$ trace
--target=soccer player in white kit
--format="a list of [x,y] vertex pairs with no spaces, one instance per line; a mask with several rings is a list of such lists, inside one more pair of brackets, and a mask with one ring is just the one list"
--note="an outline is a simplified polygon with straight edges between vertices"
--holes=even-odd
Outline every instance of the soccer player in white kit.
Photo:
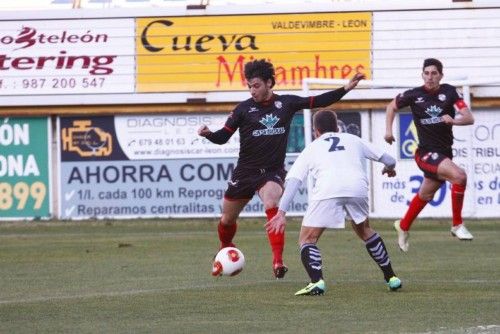
[[265,225],[268,232],[280,233],[285,228],[286,222],[285,214],[294,196],[301,184],[307,180],[308,175],[312,177],[312,186],[309,204],[303,219],[299,238],[299,242],[302,262],[311,280],[306,287],[296,292],[295,295],[321,295],[327,290],[323,278],[321,253],[316,244],[325,228],[344,228],[346,215],[352,220],[353,229],[360,239],[364,241],[369,254],[381,269],[388,287],[392,292],[402,287],[401,281],[394,273],[388,253],[381,236],[369,226],[368,178],[366,172],[367,158],[385,164],[382,173],[394,178],[396,160],[373,145],[352,134],[338,133],[337,116],[332,110],[323,110],[316,113],[313,118],[314,141],[303,150],[287,174],[285,191],[280,201],[277,215]]

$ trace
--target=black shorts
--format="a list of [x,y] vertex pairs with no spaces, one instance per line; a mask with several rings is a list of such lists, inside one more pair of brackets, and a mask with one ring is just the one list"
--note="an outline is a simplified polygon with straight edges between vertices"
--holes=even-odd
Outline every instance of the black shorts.
[[416,150],[414,157],[418,167],[424,172],[424,176],[438,181],[444,181],[438,177],[437,172],[439,164],[444,160],[449,157],[442,153],[429,151],[425,151],[420,148]]
[[270,170],[262,169],[252,169],[240,168],[237,166],[233,173],[230,181],[228,181],[228,186],[223,197],[228,200],[245,199],[251,199],[254,195],[263,185],[269,181],[275,182],[283,188],[286,175],[286,172],[284,168],[275,168]]

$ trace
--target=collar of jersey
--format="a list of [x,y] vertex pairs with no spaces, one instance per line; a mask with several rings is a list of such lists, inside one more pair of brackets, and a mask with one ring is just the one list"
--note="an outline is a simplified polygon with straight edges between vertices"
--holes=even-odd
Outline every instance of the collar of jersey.
[[265,107],[270,105],[274,102],[275,98],[275,94],[271,94],[273,95],[267,100],[257,104],[264,106],[265,106]]

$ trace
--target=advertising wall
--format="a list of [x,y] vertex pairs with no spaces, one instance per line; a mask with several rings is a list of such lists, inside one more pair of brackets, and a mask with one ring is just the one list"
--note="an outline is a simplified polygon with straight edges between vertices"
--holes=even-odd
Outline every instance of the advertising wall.
[[[62,117],[58,119],[58,136],[60,144],[58,155],[58,168],[60,201],[58,210],[61,219],[157,217],[201,217],[220,216],[223,195],[236,164],[239,150],[239,137],[237,132],[224,146],[216,145],[197,135],[197,129],[204,123],[214,130],[222,128],[227,116],[200,114],[177,114],[173,115],[145,115],[90,117]],[[296,115],[291,127],[292,137],[288,144],[285,168],[288,169],[304,146],[302,115]],[[361,136],[361,117],[359,113],[346,113],[341,116],[343,130]],[[290,214],[303,214],[307,207],[307,193],[304,185],[300,190],[291,206]],[[256,195],[244,209],[243,216],[264,216],[263,202]]]
[[0,220],[7,219],[20,219],[49,218],[51,214],[51,152],[50,147],[51,143],[50,118],[0,118]]
[[[152,12],[149,16],[136,16],[136,12],[121,13],[122,18],[99,17],[95,18],[65,18],[32,20],[24,18],[0,21],[0,106],[171,103],[185,103],[192,99],[202,99],[208,102],[237,102],[246,90],[244,79],[244,64],[254,59],[266,59],[274,63],[276,73],[276,91],[300,90],[303,78],[338,79],[350,78],[357,72],[365,73],[368,79],[387,81],[387,93],[366,91],[362,96],[354,93],[345,98],[381,100],[394,97],[393,90],[405,83],[419,84],[422,61],[428,57],[436,57],[444,62],[446,81],[470,79],[474,81],[474,97],[499,97],[500,33],[496,24],[500,8],[448,9],[428,10],[390,10],[299,13],[234,13],[230,15],[188,15],[181,13]],[[25,99],[27,94],[36,98]]]

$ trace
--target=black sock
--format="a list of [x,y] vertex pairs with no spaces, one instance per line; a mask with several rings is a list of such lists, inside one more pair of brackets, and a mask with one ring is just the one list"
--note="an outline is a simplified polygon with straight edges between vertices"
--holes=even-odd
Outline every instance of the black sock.
[[396,276],[392,268],[390,258],[384,243],[382,239],[378,233],[376,233],[371,237],[365,241],[365,244],[368,252],[373,259],[378,265],[382,271],[384,275],[385,280],[388,282],[391,277]]
[[322,271],[322,260],[321,253],[318,247],[314,244],[303,244],[300,250],[302,262],[310,278],[312,283],[316,283],[323,278]]

